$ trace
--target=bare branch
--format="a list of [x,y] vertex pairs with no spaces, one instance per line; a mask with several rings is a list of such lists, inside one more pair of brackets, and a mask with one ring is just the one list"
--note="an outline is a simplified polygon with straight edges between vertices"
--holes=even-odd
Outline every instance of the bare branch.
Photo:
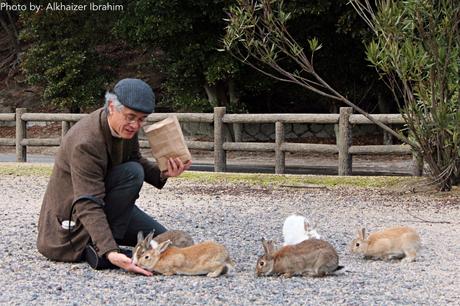
[[[241,56],[240,60],[261,72],[269,76],[274,76],[274,74],[269,72],[265,69],[250,63],[249,58],[261,63],[263,68],[263,66],[271,68],[283,77],[276,76],[275,79],[300,85],[308,90],[337,101],[341,101],[363,115],[371,121],[395,137],[413,146],[416,145],[403,135],[398,133],[383,123],[375,119],[362,109],[341,95],[336,91],[316,73],[311,63],[301,47],[290,34],[285,25],[275,14],[271,6],[272,2],[269,0],[263,0],[250,3],[239,0],[241,10],[248,9],[247,13],[251,16],[251,24],[246,26],[247,32],[243,31],[240,35],[245,37],[243,45],[248,50],[248,56]],[[303,72],[307,73],[310,77],[303,77],[298,74],[290,72],[282,68],[278,56],[281,53],[298,65]],[[277,14],[281,14],[281,3]],[[260,19],[255,17],[258,12],[260,13]]]

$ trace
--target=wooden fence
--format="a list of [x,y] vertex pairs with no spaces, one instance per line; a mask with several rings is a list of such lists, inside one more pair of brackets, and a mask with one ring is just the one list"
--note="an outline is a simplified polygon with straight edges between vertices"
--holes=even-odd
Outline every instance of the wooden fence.
[[[322,153],[338,153],[338,175],[352,175],[352,156],[362,154],[412,154],[409,145],[352,145],[352,125],[361,124],[374,124],[362,115],[352,114],[352,109],[348,107],[342,107],[339,114],[226,114],[226,107],[215,107],[213,113],[175,113],[180,122],[197,122],[214,123],[214,141],[187,141],[187,145],[191,149],[214,151],[214,171],[219,172],[226,172],[226,151],[248,151],[275,152],[275,173],[282,175],[285,171],[285,152]],[[41,113],[27,113],[26,108],[17,108],[16,113],[0,114],[0,121],[16,121],[16,139],[6,138],[0,138],[0,146],[16,146],[16,158],[18,162],[27,162],[27,147],[34,146],[59,146],[61,140],[70,127],[71,123],[75,123],[87,114]],[[294,143],[285,141],[284,124],[288,123],[329,124],[338,125],[337,144]],[[275,123],[275,143],[242,142],[238,127],[244,123]],[[62,121],[62,130],[61,137],[53,138],[27,138],[27,125],[29,121],[39,122]],[[398,114],[377,114],[372,116],[383,123],[390,124],[404,124],[402,116]],[[234,143],[225,140],[225,124],[233,124],[236,132]],[[412,175],[422,175],[423,169],[423,161],[413,158]],[[169,113],[153,113],[146,120],[149,124],[163,119],[170,115]],[[140,148],[148,148],[147,140],[140,140]]]

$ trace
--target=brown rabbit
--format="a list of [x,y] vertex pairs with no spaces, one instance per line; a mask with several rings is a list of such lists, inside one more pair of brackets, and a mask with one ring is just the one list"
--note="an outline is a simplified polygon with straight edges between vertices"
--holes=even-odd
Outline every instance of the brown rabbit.
[[235,264],[230,258],[227,249],[222,245],[212,241],[208,241],[183,248],[179,248],[172,246],[169,240],[158,244],[155,240],[150,240],[150,244],[152,248],[143,253],[138,262],[138,266],[150,271],[160,273],[169,276],[174,274],[189,275],[206,275],[209,277],[216,277],[229,271],[227,270]]
[[291,277],[297,274],[313,276],[324,276],[340,269],[344,267],[338,265],[339,260],[338,255],[332,245],[326,241],[317,239],[313,239],[305,240],[295,245],[286,245],[275,252],[275,246],[273,241],[268,241],[262,238],[262,244],[266,254],[258,258],[256,269],[256,276],[282,275],[285,277]]
[[[154,239],[158,243],[160,243],[169,240],[171,241],[173,246],[180,247],[186,247],[190,246],[194,244],[193,238],[187,233],[183,231],[179,230],[171,230],[158,235]],[[150,243],[155,232],[148,233],[150,234],[144,239],[142,231],[139,231],[137,237],[137,243],[133,250],[132,260],[134,264],[137,264],[140,258],[144,252],[151,248]]]
[[351,248],[352,253],[364,254],[365,258],[370,258],[387,260],[404,257],[403,262],[411,262],[415,260],[417,252],[420,247],[420,238],[415,229],[408,227],[395,227],[376,232],[371,234],[366,238],[365,233],[365,229],[358,230],[357,238],[352,241]]

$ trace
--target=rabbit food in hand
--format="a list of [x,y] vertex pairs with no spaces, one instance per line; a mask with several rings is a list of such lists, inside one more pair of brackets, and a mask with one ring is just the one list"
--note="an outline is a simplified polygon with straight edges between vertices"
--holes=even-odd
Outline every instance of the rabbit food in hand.
[[137,265],[139,259],[142,255],[145,252],[149,249],[151,249],[150,242],[152,238],[158,243],[170,240],[173,246],[181,248],[190,246],[194,244],[193,238],[187,233],[183,231],[179,230],[171,230],[163,233],[153,238],[154,232],[149,233],[145,239],[144,239],[142,231],[139,231],[137,237],[137,243],[134,248],[132,257],[133,263]]
[[319,239],[321,238],[316,230],[305,217],[298,215],[290,215],[284,220],[283,228],[284,246],[289,245],[294,245],[299,243],[305,240],[312,239],[312,238]]
[[333,246],[325,240],[313,239],[306,240],[298,244],[285,246],[276,251],[275,246],[273,241],[268,241],[262,238],[262,245],[266,253],[258,259],[256,267],[256,276],[282,275],[285,277],[290,277],[294,275],[323,276],[334,272],[344,267],[338,265],[339,261],[338,255]]
[[365,233],[365,229],[358,230],[357,237],[352,242],[351,249],[352,253],[363,254],[366,258],[370,258],[387,260],[404,257],[403,262],[411,262],[415,260],[417,252],[420,247],[420,238],[415,229],[408,227],[395,227],[372,233],[366,238]]
[[209,277],[216,277],[227,272],[234,264],[230,258],[227,249],[222,245],[212,241],[208,241],[183,248],[178,248],[171,245],[171,241],[166,241],[158,243],[154,240],[149,240],[151,248],[142,254],[138,262],[138,266],[150,271],[159,273],[165,275],[181,274],[182,275],[206,275]]

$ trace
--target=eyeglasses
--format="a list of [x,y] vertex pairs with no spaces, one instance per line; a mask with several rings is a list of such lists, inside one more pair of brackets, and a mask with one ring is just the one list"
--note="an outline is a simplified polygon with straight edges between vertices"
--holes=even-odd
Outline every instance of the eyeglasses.
[[140,126],[146,125],[144,124],[146,123],[145,121],[146,117],[138,117],[134,114],[124,114],[121,110],[121,112],[123,116],[125,121],[129,124],[137,124]]

